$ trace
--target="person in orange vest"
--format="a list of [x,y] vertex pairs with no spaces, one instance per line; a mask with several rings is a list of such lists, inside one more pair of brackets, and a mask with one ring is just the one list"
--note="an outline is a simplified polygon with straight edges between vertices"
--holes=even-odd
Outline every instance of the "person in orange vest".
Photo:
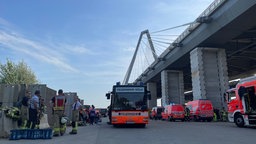
[[58,95],[54,96],[51,100],[51,101],[53,105],[53,119],[54,123],[53,128],[53,136],[57,136],[61,135],[62,136],[65,132],[66,128],[66,124],[61,123],[61,119],[64,115],[66,99],[62,89],[59,89],[58,91]]

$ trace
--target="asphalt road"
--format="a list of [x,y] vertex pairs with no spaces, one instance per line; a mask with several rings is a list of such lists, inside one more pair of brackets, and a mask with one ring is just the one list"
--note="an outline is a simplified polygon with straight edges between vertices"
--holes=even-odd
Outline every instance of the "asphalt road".
[[64,144],[66,143],[71,144],[186,144],[214,144],[218,143],[223,144],[244,144],[255,143],[256,139],[256,128],[239,128],[234,125],[236,124],[225,122],[172,122],[157,120],[150,120],[150,124],[145,127],[147,128],[127,127],[120,127],[116,128],[106,123],[107,119],[103,119],[103,122],[97,125],[93,125],[81,126],[78,130],[78,134],[74,135],[67,134],[71,129],[69,127],[65,135],[60,137],[54,137],[51,139],[43,140],[39,139],[33,140],[16,140],[0,139],[0,144],[28,144]]

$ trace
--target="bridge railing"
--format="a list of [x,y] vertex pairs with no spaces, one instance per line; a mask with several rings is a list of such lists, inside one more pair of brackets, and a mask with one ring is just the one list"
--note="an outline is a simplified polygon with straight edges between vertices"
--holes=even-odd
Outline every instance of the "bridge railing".
[[[209,7],[200,14],[198,18],[208,16],[220,6],[225,2],[228,0],[216,0],[212,3],[211,3]],[[196,19],[195,22],[189,25],[190,26],[186,29],[185,30],[174,42],[175,43],[179,43],[186,37],[190,34],[192,30],[193,30],[201,24],[197,22],[196,23]]]

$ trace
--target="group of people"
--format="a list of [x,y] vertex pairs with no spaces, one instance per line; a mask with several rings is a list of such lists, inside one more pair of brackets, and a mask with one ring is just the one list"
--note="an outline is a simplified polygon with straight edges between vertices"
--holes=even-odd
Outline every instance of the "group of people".
[[[57,136],[61,135],[61,136],[65,133],[66,129],[66,124],[67,120],[64,113],[65,111],[65,107],[66,99],[62,89],[58,90],[58,95],[54,96],[51,100],[52,105],[53,109],[54,125],[53,126],[53,136]],[[72,116],[71,123],[72,129],[70,133],[68,134],[77,134],[77,129],[79,117],[79,112],[82,108],[82,104],[80,102],[77,95],[74,98],[74,102],[72,105]]]
[[227,113],[224,107],[223,106],[222,110],[220,110],[216,108],[214,108],[214,112],[213,121],[224,121],[224,122],[228,121],[227,114]]
[[[57,96],[53,97],[51,101],[52,101],[53,107],[54,125],[53,129],[54,131],[53,136],[57,136],[61,135],[61,136],[65,133],[66,129],[66,122],[64,113],[65,111],[65,106],[66,100],[64,95],[63,90],[60,89]],[[83,108],[78,97],[79,96],[75,96],[74,102],[72,105],[72,117],[71,121],[72,131],[68,134],[77,134],[78,122],[81,118],[83,122],[86,122],[88,117],[89,119],[89,121],[92,126],[95,123],[97,123],[99,117],[99,113],[96,112],[94,105],[92,105],[89,109],[87,115]]]
[[[20,103],[21,115],[21,119],[20,128],[23,129],[37,129],[39,128],[40,120],[45,109],[44,99],[42,99],[40,95],[40,91],[38,90],[35,91],[33,96],[31,96],[31,92],[27,90],[25,93],[25,96],[17,103]],[[68,119],[66,118],[64,113],[65,111],[65,107],[66,99],[62,89],[59,89],[57,95],[52,98],[50,102],[52,107],[53,121],[53,136],[57,136],[62,135],[65,133],[66,129],[66,123]],[[82,108],[82,104],[80,102],[77,95],[74,98],[74,102],[72,105],[72,117],[71,121],[72,129],[70,133],[71,134],[77,134],[77,129],[79,118],[79,112]]]
[[21,122],[20,127],[23,129],[28,128],[32,129],[39,128],[40,120],[41,115],[44,110],[44,103],[43,99],[40,98],[40,91],[38,90],[37,89],[32,97],[31,96],[31,92],[27,90],[24,97],[22,97],[21,101],[18,103],[20,103],[21,117]]
[[97,124],[100,120],[100,113],[97,111],[96,110],[94,105],[91,105],[89,108],[83,109],[80,111],[80,119],[83,123],[83,125],[87,125],[85,124],[88,123],[91,125],[95,124],[93,123]]

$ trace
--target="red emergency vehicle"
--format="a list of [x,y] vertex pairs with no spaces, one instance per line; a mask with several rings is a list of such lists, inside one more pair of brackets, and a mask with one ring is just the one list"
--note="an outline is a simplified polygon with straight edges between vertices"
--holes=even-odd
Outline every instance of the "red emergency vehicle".
[[160,114],[164,111],[164,107],[160,106],[156,106],[158,107],[153,107],[150,114],[150,119],[156,119],[154,120],[161,119],[162,119],[162,115]]
[[213,106],[210,100],[202,99],[198,99],[200,100],[189,101],[186,106],[190,111],[190,115],[191,119],[194,119],[196,121],[202,120],[206,120],[210,122],[211,120],[212,122],[214,114],[213,107]]
[[230,89],[225,93],[228,106],[228,120],[231,122],[235,122],[235,123],[238,127],[249,126],[256,126],[256,95],[255,91],[256,87],[256,76],[252,76],[254,77],[250,77],[243,79],[241,79],[239,83],[236,86],[236,88]]
[[180,104],[175,104],[171,105],[167,105],[162,113],[162,120],[166,120],[173,121],[179,120],[184,121],[185,119],[185,114],[184,107]]

